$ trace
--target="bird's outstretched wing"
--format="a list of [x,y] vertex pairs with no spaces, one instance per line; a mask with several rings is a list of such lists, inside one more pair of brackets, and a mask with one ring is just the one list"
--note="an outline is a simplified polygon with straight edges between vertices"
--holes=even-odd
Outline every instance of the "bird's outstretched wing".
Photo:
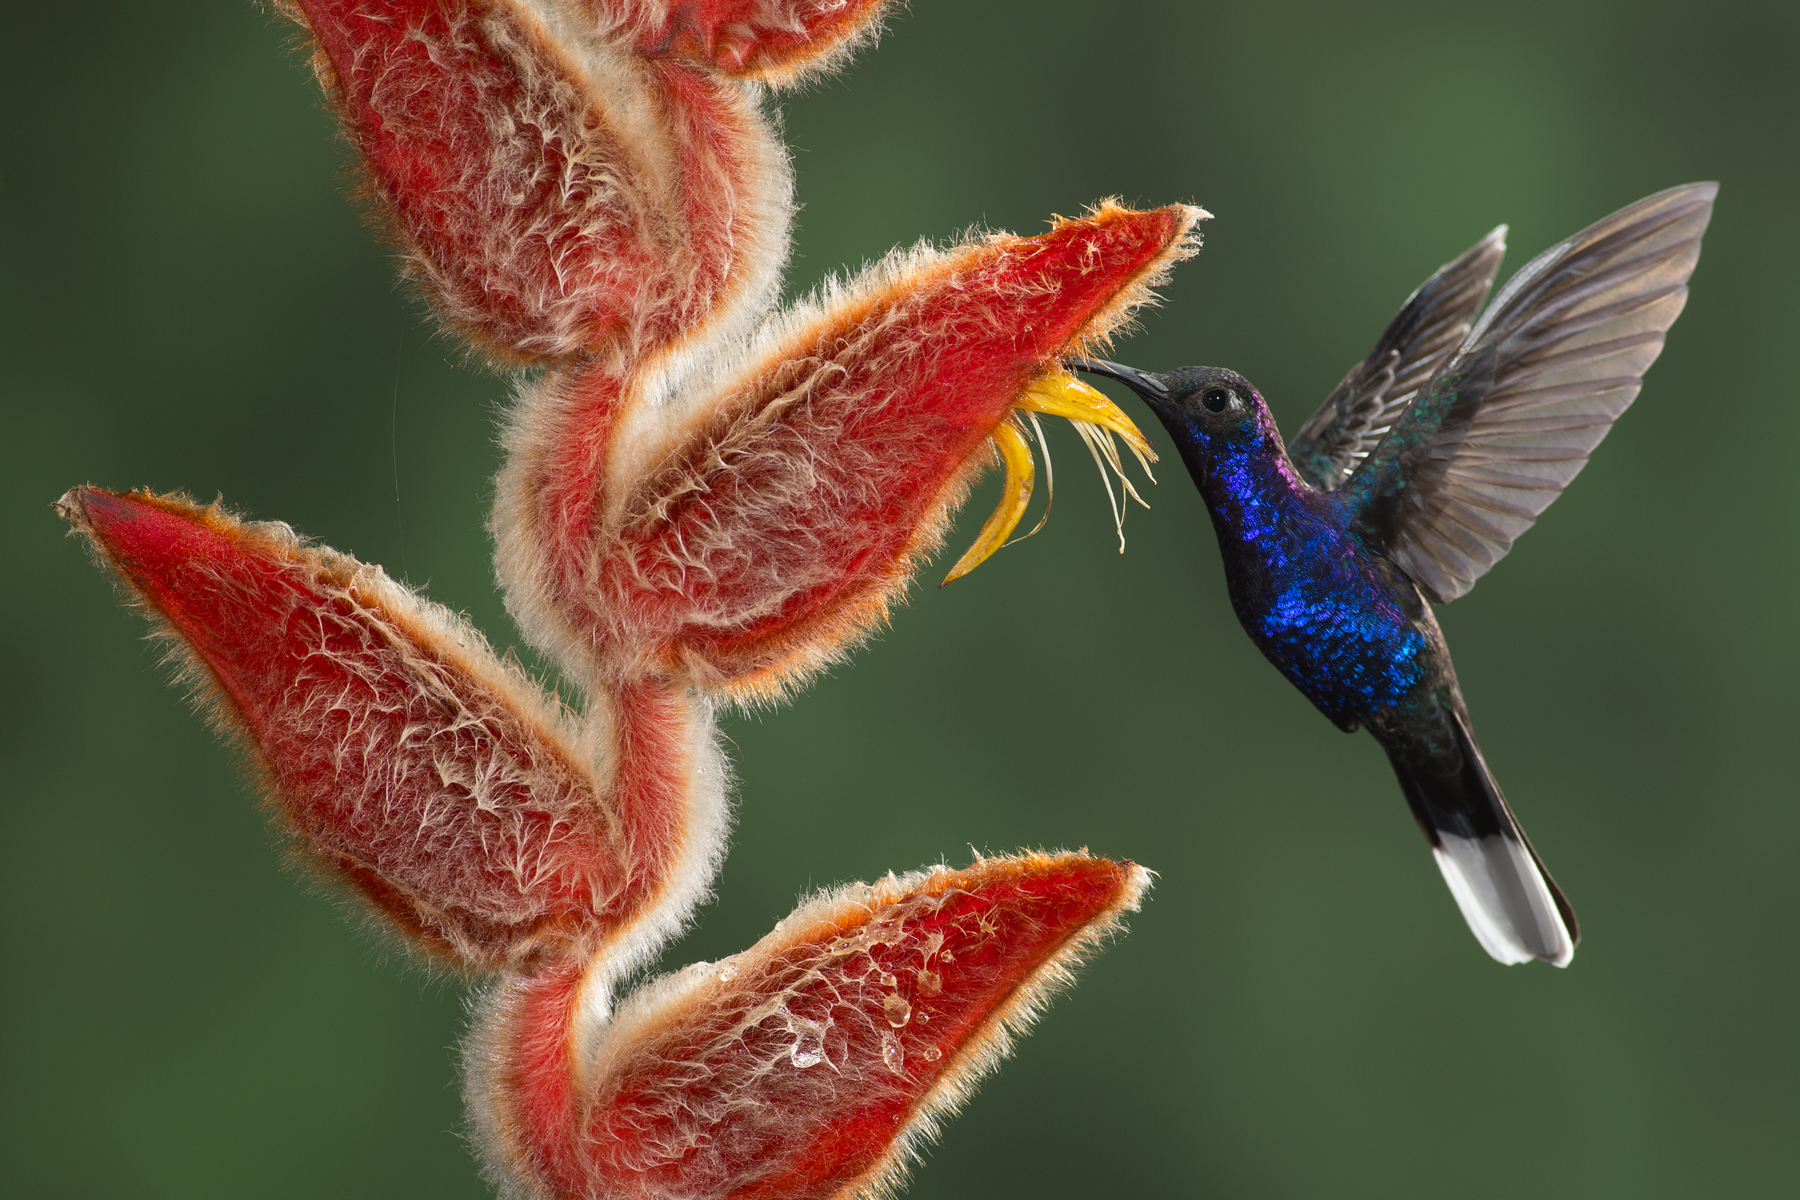
[[1359,533],[1394,559],[1433,600],[1442,603],[1462,595],[1499,559],[1584,466],[1590,453],[1636,396],[1642,376],[1661,351],[1666,332],[1682,310],[1718,185],[1700,182],[1666,190],[1622,209],[1538,256],[1510,280],[1461,345],[1339,491]]
[[1450,353],[1461,345],[1485,299],[1505,251],[1506,226],[1501,225],[1452,262],[1441,267],[1410,296],[1366,358],[1353,367],[1301,429],[1288,448],[1291,460],[1313,486],[1326,490],[1337,488],[1369,454]]

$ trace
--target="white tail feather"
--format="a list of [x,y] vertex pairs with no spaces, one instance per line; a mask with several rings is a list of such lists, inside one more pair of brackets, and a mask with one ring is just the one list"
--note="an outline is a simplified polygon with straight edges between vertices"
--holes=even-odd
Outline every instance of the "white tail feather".
[[1513,964],[1542,959],[1560,967],[1571,962],[1576,944],[1562,917],[1549,886],[1529,850],[1510,836],[1494,835],[1473,839],[1440,832],[1440,845],[1432,849],[1436,861],[1473,934],[1490,956],[1501,963]]

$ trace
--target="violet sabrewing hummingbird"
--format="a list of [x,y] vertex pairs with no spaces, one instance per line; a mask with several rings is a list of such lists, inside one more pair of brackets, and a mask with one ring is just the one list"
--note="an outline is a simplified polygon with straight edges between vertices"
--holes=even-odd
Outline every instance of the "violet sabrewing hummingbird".
[[1541,254],[1513,277],[1476,321],[1504,249],[1504,225],[1432,276],[1410,297],[1366,358],[1351,370],[1287,448],[1257,388],[1231,369],[1189,367],[1158,374],[1100,360],[1071,359],[1069,366],[1124,382],[1167,427],[1213,519],[1234,610],[1257,646],[1315,706],[1347,733],[1366,726],[1386,751],[1407,801],[1473,934],[1496,961],[1569,964],[1580,936],[1575,914],[1520,828],[1477,747],[1450,655],[1431,606],[1463,595],[1559,495],[1634,396],[1684,302],[1718,186],[1704,183],[1673,188],[1630,205]]

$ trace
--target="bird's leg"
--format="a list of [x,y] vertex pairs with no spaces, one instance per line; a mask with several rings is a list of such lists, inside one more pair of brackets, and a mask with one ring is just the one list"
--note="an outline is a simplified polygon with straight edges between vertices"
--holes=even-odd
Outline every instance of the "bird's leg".
[[469,1098],[493,1172],[532,1197],[839,1195],[878,1186],[940,1110],[993,1062],[1053,981],[1143,890],[1141,869],[1080,855],[1024,855],[846,889],[811,901],[743,956],[656,982],[615,1005],[618,981],[652,958],[710,886],[727,830],[727,770],[712,728],[717,703],[779,694],[879,622],[941,532],[1010,412],[1069,406],[1056,356],[1100,342],[1188,245],[1194,211],[1103,209],[1041,234],[903,254],[789,312],[770,315],[789,214],[786,162],[757,106],[758,89],[819,66],[873,25],[880,3],[298,0],[325,85],[368,169],[369,191],[445,323],[496,357],[543,368],[519,388],[493,526],[510,608],[581,692],[579,710],[547,695],[460,619],[349,557],[180,498],[76,488],[59,505],[169,639],[220,726],[239,736],[296,848],[425,954],[495,976],[469,1054]]

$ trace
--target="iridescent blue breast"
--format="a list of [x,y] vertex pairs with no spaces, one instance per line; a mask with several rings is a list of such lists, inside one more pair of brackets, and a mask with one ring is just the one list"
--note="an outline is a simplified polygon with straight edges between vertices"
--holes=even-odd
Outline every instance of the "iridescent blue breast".
[[1300,496],[1263,493],[1264,504],[1250,503],[1219,525],[1232,604],[1250,637],[1291,682],[1330,718],[1343,726],[1399,705],[1435,668],[1429,615],[1411,584],[1392,565],[1365,550],[1360,541],[1334,521],[1327,507],[1304,503]]
[[1382,573],[1366,561],[1355,559],[1308,563],[1245,593],[1241,604],[1235,587],[1232,596],[1241,621],[1268,658],[1327,716],[1342,723],[1348,718],[1365,721],[1374,713],[1398,706],[1429,673],[1430,640],[1391,592]]

